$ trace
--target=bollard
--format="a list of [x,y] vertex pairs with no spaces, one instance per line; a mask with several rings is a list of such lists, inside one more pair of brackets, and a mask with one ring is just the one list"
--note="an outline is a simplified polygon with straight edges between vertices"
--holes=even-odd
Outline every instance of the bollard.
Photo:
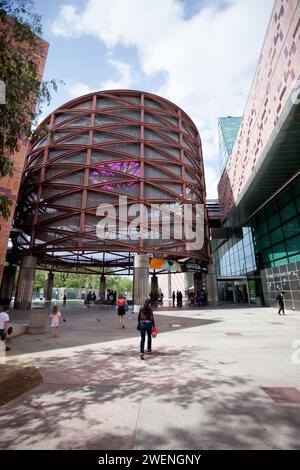
[[45,333],[45,328],[46,322],[48,315],[48,309],[46,308],[40,307],[36,307],[30,311],[29,323],[28,334],[35,335],[40,335]]
[[28,330],[28,324],[19,324],[9,323],[9,325],[6,336],[8,339],[21,335],[26,334]]

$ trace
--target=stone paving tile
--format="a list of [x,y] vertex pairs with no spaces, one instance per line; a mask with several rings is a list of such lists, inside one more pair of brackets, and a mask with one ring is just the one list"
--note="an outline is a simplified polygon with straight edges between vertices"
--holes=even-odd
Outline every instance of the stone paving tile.
[[[200,310],[166,311],[155,313],[160,332],[153,342],[153,353],[141,361],[139,357],[139,339],[135,320],[126,319],[126,331],[118,331],[115,313],[101,311],[101,322],[96,322],[97,311],[67,311],[67,319],[58,342],[47,336],[35,338],[26,335],[13,340],[20,355],[13,354],[6,360],[36,365],[41,372],[45,383],[0,408],[1,449],[132,449],[298,449],[300,440],[300,418],[298,397],[300,393],[300,366],[292,363],[293,341],[300,338],[300,314],[285,318],[285,323],[276,322],[276,329],[269,326],[276,318],[276,310],[263,308],[253,309],[245,308],[218,308],[201,310],[201,321],[198,317]],[[273,397],[265,390],[278,390]],[[170,327],[173,323],[182,327]]]
[[1,436],[0,449],[20,449],[24,450],[53,449],[128,449],[132,448],[139,408],[139,403],[129,402],[121,398],[112,400],[110,398],[111,387],[75,387],[44,384],[33,392],[13,401],[13,407],[9,405],[1,407],[0,416]]

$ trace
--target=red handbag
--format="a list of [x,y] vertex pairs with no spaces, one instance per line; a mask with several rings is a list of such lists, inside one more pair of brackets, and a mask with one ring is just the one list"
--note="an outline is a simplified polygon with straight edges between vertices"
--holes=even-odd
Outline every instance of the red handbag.
[[151,333],[153,338],[155,338],[156,337],[158,333],[158,329],[156,327],[152,327],[152,332]]

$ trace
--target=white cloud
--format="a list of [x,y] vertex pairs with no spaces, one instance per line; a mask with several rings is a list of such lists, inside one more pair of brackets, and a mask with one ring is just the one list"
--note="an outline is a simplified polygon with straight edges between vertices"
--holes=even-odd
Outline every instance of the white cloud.
[[[84,8],[80,11],[71,5],[63,5],[56,20],[52,26],[53,33],[67,37],[83,35],[90,35],[100,38],[110,51],[120,45],[135,47],[139,56],[140,71],[149,76],[162,72],[165,81],[159,90],[151,90],[169,99],[184,109],[198,126],[202,140],[204,159],[211,162],[215,159],[215,168],[219,166],[218,155],[217,117],[227,115],[241,115],[243,111],[259,56],[274,0],[234,0],[223,2],[213,1],[188,20],[184,19],[184,3],[176,0],[88,0]],[[132,70],[129,65],[112,61],[111,65],[116,66],[121,79],[104,81],[101,88],[129,88],[134,84]]]
[[132,88],[136,82],[132,74],[132,69],[131,65],[112,59],[110,59],[106,62],[110,65],[115,69],[119,78],[115,79],[110,79],[100,82],[98,88],[92,88],[86,83],[79,82],[69,86],[68,91],[71,97],[75,98],[85,94],[91,93],[92,91],[101,90]]
[[77,83],[70,86],[68,91],[72,98],[75,98],[82,95],[90,93],[92,90],[89,86],[88,84],[83,83],[79,82],[81,83]]
[[119,61],[112,59],[108,59],[108,63],[116,69],[119,78],[115,80],[114,79],[110,79],[103,81],[100,85],[100,89],[106,90],[113,89],[131,88],[136,83],[132,75],[132,68],[129,64]]
[[63,5],[60,7],[60,11],[58,19],[54,21],[51,28],[53,33],[58,36],[60,35],[65,37],[69,37],[80,36],[82,32],[80,24],[76,33],[76,26],[78,23],[78,14],[75,7],[71,5]]
[[211,166],[207,164],[205,166],[205,172],[204,170],[205,176],[206,190],[208,199],[214,199],[218,198],[217,187],[217,186],[219,179],[219,175],[215,169]]
[[61,5],[59,15],[52,25],[52,30],[54,34],[66,37],[72,36],[77,37],[81,34],[91,34],[98,37],[109,47],[113,47],[120,43],[134,46],[140,43],[147,44],[149,40],[153,40],[153,33],[158,34],[162,36],[168,24],[172,24],[179,18],[183,16],[184,7],[182,3],[175,0],[155,0],[151,1],[147,0],[88,0],[84,9],[79,11],[72,5]]

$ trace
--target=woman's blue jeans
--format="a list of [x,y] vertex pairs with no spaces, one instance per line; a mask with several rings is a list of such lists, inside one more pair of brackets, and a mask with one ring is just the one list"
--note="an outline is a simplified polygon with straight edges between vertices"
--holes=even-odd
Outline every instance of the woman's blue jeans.
[[140,343],[140,353],[143,354],[144,354],[144,350],[146,331],[148,336],[147,346],[147,350],[150,351],[151,351],[152,341],[152,321],[141,320],[140,323],[141,342]]

